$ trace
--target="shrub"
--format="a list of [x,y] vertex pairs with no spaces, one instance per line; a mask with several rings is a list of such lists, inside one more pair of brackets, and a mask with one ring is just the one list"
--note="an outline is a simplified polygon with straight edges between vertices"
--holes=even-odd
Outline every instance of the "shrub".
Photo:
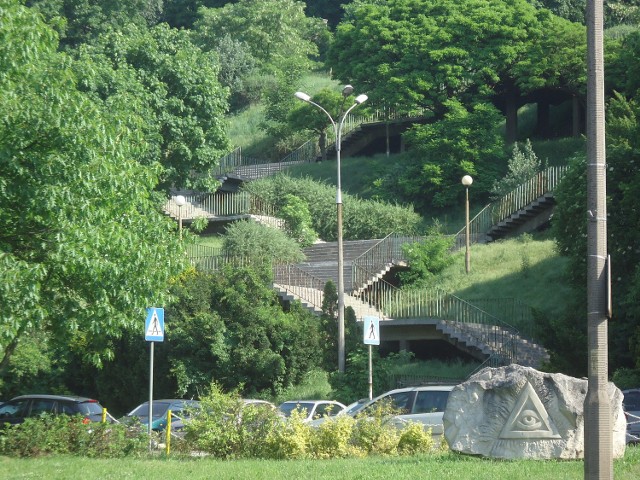
[[433,279],[449,266],[453,264],[453,257],[451,250],[454,244],[454,237],[442,235],[439,225],[430,230],[429,234],[423,241],[405,244],[401,247],[408,262],[409,270],[399,274],[401,280],[404,285],[425,286],[429,285],[429,281]]
[[354,418],[348,415],[339,415],[320,424],[318,428],[313,431],[310,448],[312,456],[316,458],[341,458],[359,456],[364,456],[364,451],[353,444],[352,439],[355,423]]
[[434,448],[435,442],[432,436],[432,429],[426,429],[419,423],[410,423],[402,429],[398,443],[398,453],[404,455],[413,455],[419,453],[430,453]]
[[75,417],[44,415],[40,417],[26,419],[24,423],[7,427],[0,439],[0,454],[21,457],[34,457],[52,454],[66,454],[91,457],[110,458],[129,456],[137,456],[143,454],[148,449],[148,437],[142,430],[129,428],[124,425],[95,423],[85,424],[80,416]]
[[368,454],[396,455],[400,436],[400,432],[393,423],[393,417],[399,413],[390,403],[376,402],[373,406],[364,408],[366,409],[358,415],[353,434],[353,444]]
[[317,240],[317,235],[312,226],[312,221],[308,206],[304,201],[295,195],[287,194],[285,198],[285,203],[279,212],[279,216],[284,219],[289,227],[290,233],[294,240],[304,247],[312,245]]
[[213,384],[208,394],[200,399],[200,409],[185,426],[185,440],[195,448],[218,458],[235,458],[264,457],[269,455],[269,449],[265,441],[273,431],[280,427],[281,419],[275,411],[260,405],[246,405],[236,392],[225,394],[217,384]]
[[223,251],[241,257],[253,262],[258,262],[267,259],[277,263],[284,263],[288,262],[295,263],[302,261],[304,257],[298,244],[279,229],[269,227],[250,221],[237,221],[228,226],[223,237]]
[[300,459],[309,457],[309,447],[311,442],[312,428],[304,422],[305,413],[297,410],[294,410],[289,418],[281,424],[279,428],[273,430],[267,435],[265,443],[265,450],[269,458],[278,459]]
[[[337,235],[336,196],[335,187],[306,178],[293,178],[286,175],[277,175],[272,177],[263,178],[249,183],[244,188],[279,208],[283,207],[283,200],[289,194],[297,197],[307,204],[313,222],[312,226],[322,240],[334,241]],[[391,233],[415,234],[422,219],[414,212],[413,208],[379,201],[363,200],[343,192],[343,238],[347,240],[382,238]]]

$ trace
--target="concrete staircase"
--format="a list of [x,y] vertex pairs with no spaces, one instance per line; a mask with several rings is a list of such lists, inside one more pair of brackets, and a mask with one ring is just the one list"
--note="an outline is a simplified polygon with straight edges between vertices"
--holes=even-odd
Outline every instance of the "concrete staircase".
[[488,335],[482,325],[463,323],[447,320],[441,320],[433,319],[435,328],[459,348],[475,356],[481,355],[487,357],[499,350],[501,346],[506,349],[514,349],[520,365],[539,368],[543,362],[549,360],[549,355],[543,347],[509,331],[498,326],[493,326],[489,339],[494,346],[489,345],[488,341],[482,341]]
[[[338,283],[338,257],[337,242],[325,242],[318,243],[304,249],[304,253],[306,257],[306,261],[297,266],[319,280],[324,284],[331,279],[337,287]],[[345,241],[343,245],[344,270],[343,273],[345,292],[351,292],[355,290],[352,280],[352,268],[353,260],[359,257],[365,252],[381,241],[374,238],[374,240],[367,240]]]
[[553,193],[549,192],[541,196],[525,207],[513,213],[508,217],[490,227],[486,234],[488,242],[511,236],[516,236],[526,232],[530,232],[538,229],[549,222],[555,205]]

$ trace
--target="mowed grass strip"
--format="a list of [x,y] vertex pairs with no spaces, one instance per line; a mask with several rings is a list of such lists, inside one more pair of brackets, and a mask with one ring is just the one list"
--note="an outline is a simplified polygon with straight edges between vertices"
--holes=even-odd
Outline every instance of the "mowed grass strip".
[[[513,480],[563,480],[582,479],[584,475],[584,463],[580,461],[499,461],[447,453],[443,454],[406,457],[378,457],[358,459],[277,461],[255,460],[221,461],[204,458],[185,459],[160,457],[153,459],[113,459],[109,460],[65,457],[30,459],[17,459],[0,457],[0,479],[45,479],[49,480],[75,478],[108,479],[147,479],[162,478],[195,480],[212,478],[227,479],[273,480],[330,479],[359,480],[436,478],[440,480],[494,480],[498,479]],[[629,447],[624,458],[614,461],[614,477],[622,479],[640,479],[640,447]]]

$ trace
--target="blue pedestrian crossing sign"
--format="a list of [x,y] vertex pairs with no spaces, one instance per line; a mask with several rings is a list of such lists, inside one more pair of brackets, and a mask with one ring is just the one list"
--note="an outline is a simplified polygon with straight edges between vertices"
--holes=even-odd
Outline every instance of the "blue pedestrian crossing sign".
[[379,322],[379,317],[366,316],[363,320],[364,320],[364,345],[380,345]]
[[145,323],[145,340],[153,342],[163,342],[164,338],[164,309],[152,307],[153,308],[147,308],[147,315]]

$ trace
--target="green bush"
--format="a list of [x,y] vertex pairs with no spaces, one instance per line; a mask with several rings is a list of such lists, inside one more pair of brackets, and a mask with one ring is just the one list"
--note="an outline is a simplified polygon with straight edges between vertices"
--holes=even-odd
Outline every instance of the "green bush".
[[208,394],[200,399],[200,408],[185,425],[185,439],[187,444],[200,451],[205,452],[217,458],[263,458],[269,456],[269,445],[265,440],[277,429],[281,428],[281,419],[277,413],[267,406],[256,404],[245,404],[237,393],[224,394],[218,384],[213,384]]
[[355,419],[348,415],[339,415],[332,419],[321,423],[317,429],[313,431],[310,448],[314,458],[335,458],[358,457],[364,456],[365,452],[360,448],[352,443],[352,438],[355,425]]
[[305,416],[304,412],[295,410],[287,420],[282,422],[279,428],[272,430],[266,438],[265,445],[268,454],[268,458],[279,459],[299,459],[308,458],[310,454],[309,450],[313,431],[311,427],[303,421]]
[[[306,178],[295,178],[284,175],[276,175],[251,182],[245,185],[246,189],[278,208],[282,208],[287,195],[293,195],[306,202],[313,223],[312,227],[324,241],[334,241],[337,235],[336,194],[335,187]],[[413,208],[379,201],[363,200],[343,192],[343,237],[347,240],[382,238],[393,232],[408,234],[415,234],[422,219],[414,212]]]
[[404,455],[414,455],[420,453],[427,453],[432,451],[435,446],[435,442],[432,436],[432,429],[425,429],[420,423],[410,423],[402,429],[398,443],[397,449],[399,454]]
[[389,403],[377,402],[370,407],[366,407],[364,411],[357,415],[357,419],[352,438],[353,443],[363,450],[366,454],[375,455],[394,455],[398,453],[398,446],[400,438],[400,430],[393,424],[392,419],[399,412]]
[[34,457],[53,454],[61,454],[105,458],[110,458],[141,455],[148,450],[148,437],[141,429],[131,429],[124,425],[95,423],[84,424],[82,417],[42,415],[36,418],[27,418],[24,423],[6,427],[0,439],[0,454],[9,456],[24,457]]
[[305,258],[297,242],[290,238],[282,231],[276,228],[270,227],[251,221],[240,221],[229,224],[223,237],[223,250],[229,254],[238,256],[253,262],[259,262],[268,259],[276,263],[296,263],[301,261]]
[[453,264],[454,260],[451,250],[454,244],[455,239],[451,236],[446,236],[442,234],[439,226],[435,226],[430,230],[429,234],[423,241],[405,244],[401,247],[408,263],[409,270],[398,273],[403,285],[422,286],[429,286],[436,276]]

